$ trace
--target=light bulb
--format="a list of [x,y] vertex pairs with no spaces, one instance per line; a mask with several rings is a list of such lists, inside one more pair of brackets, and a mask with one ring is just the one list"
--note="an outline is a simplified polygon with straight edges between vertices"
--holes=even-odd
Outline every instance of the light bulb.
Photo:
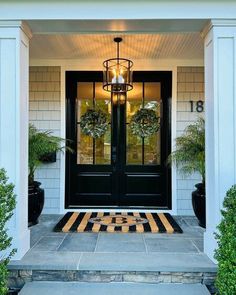
[[112,72],[113,72],[112,84],[116,84],[117,77],[117,73],[115,69],[114,68]]

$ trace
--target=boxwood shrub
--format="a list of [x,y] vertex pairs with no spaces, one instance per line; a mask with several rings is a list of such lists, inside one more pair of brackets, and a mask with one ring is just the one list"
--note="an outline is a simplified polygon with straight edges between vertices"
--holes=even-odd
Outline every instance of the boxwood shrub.
[[[8,236],[6,225],[7,221],[12,217],[16,202],[14,192],[14,184],[8,183],[8,179],[6,173],[4,169],[0,169],[0,295],[4,295],[8,293],[7,283],[8,275],[7,265],[10,259],[15,252],[15,250],[8,250],[11,246],[12,238]],[[2,254],[6,252],[9,254]]]
[[218,262],[218,271],[216,281],[216,287],[219,295],[236,295],[236,185],[234,185],[228,191],[224,200],[223,205],[223,210],[221,210],[222,215],[222,219],[218,227],[218,232],[216,233],[216,237],[218,244],[218,248],[215,253],[215,257]]

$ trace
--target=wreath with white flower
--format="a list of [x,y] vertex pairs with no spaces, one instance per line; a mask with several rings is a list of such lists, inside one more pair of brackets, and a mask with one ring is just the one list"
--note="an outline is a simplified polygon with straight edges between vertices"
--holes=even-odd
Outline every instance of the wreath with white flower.
[[147,109],[143,108],[139,110],[132,116],[130,123],[130,127],[132,134],[139,136],[143,138],[148,137],[156,133],[160,128],[160,117],[157,116],[155,111],[151,109]]
[[86,113],[81,116],[80,125],[82,133],[86,135],[90,136],[94,138],[98,138],[104,135],[106,132],[108,128],[109,122],[107,121],[107,117],[105,113],[100,110],[96,110],[90,109],[86,111]]

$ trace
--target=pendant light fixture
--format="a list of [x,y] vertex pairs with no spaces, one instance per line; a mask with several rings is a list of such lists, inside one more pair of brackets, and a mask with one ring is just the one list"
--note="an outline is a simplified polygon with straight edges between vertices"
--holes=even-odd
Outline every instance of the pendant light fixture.
[[132,80],[132,73],[131,69],[133,65],[133,63],[131,60],[123,58],[120,57],[120,50],[119,46],[123,39],[119,37],[115,37],[114,41],[117,45],[117,57],[106,60],[103,63],[104,68],[105,68],[103,76],[103,89],[109,92],[111,92],[117,94],[122,94],[133,89]]

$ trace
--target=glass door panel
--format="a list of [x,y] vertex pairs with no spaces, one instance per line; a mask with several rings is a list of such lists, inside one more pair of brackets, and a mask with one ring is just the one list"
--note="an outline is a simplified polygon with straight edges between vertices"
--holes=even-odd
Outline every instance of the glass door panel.
[[131,118],[142,106],[143,88],[143,83],[142,83],[136,82],[138,83],[133,83],[133,90],[127,93],[126,110],[126,123],[129,123]]
[[127,156],[126,163],[129,165],[142,165],[142,142],[141,138],[137,136],[132,134],[129,127],[129,125],[128,123],[126,128],[127,132],[127,146],[126,148],[127,152]]
[[109,128],[105,134],[101,137],[95,140],[95,164],[106,164],[110,165],[111,159],[111,129],[109,124]]
[[[155,111],[157,116],[160,118],[160,122],[161,124],[162,114],[161,89],[161,83],[159,82],[148,82],[144,83],[144,90],[145,100],[144,98],[145,103],[144,107],[148,109],[151,109]],[[160,128],[157,133],[147,138],[145,138],[144,143],[144,164],[149,165],[153,164],[156,165],[161,165],[161,128]]]
[[[77,85],[77,164],[91,165],[102,164],[110,165],[111,159],[111,100],[110,96],[104,91],[102,87],[102,83],[96,82],[78,82]],[[81,116],[91,109],[94,110],[99,110],[106,114],[109,125],[108,129],[105,134],[100,137],[95,139],[91,136],[83,134],[80,126],[80,122]]]
[[144,139],[144,164],[147,165],[160,165],[161,161],[160,148],[160,131],[157,132],[157,133],[149,137]]
[[126,164],[131,165],[141,165],[142,163],[142,140],[131,132],[129,125],[130,121],[132,117],[142,106],[142,105],[143,83],[142,83],[136,82],[138,83],[133,83],[133,90],[127,93],[126,108]]
[[126,113],[126,127],[127,131],[126,142],[126,165],[160,165],[161,161],[161,127],[157,133],[145,138],[138,137],[131,132],[129,127],[130,121],[132,117],[136,112],[142,108],[154,110],[159,118],[161,124],[162,111],[161,96],[161,82],[142,82],[134,83],[134,92],[131,91],[127,96]]
[[93,164],[93,141],[91,137],[85,135],[81,132],[80,128],[77,128],[77,164]]
[[161,83],[159,82],[145,82],[144,85],[145,100],[148,101],[152,100],[156,101],[156,100],[160,101],[161,97]]

